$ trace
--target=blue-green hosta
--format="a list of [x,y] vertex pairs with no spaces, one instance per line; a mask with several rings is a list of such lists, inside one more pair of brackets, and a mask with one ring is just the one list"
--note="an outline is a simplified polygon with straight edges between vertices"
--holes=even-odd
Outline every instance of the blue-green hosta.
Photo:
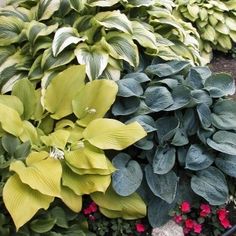
[[[39,209],[47,209],[55,198],[59,198],[73,211],[80,212],[82,204],[82,195],[91,193],[94,199],[109,216],[131,219],[143,217],[146,212],[145,204],[136,192],[127,197],[121,197],[108,188],[111,182],[111,174],[116,170],[103,151],[109,149],[122,150],[146,136],[146,132],[137,121],[127,125],[114,119],[103,118],[114,101],[119,88],[114,81],[106,80],[96,80],[85,84],[85,66],[77,65],[68,68],[56,76],[43,89],[35,89],[28,79],[23,79],[14,84],[11,95],[0,95],[0,118],[2,139],[9,139],[3,147],[11,152],[14,158],[7,163],[12,174],[7,180],[3,189],[3,201],[13,220],[17,229],[18,229],[32,218]],[[10,143],[11,139],[23,143],[21,149],[26,149],[25,154],[18,159],[15,154],[20,147]],[[110,203],[116,200],[121,204],[114,208]],[[29,153],[28,144],[32,145]],[[103,205],[106,200],[108,204]],[[104,202],[100,199],[104,198]]]
[[127,74],[118,82],[119,89],[117,99],[112,108],[113,115],[128,124],[137,121],[142,125],[148,134],[145,138],[135,143],[136,149],[134,148],[128,152],[118,154],[111,162],[118,170],[112,174],[112,186],[118,195],[128,196],[137,190],[145,198],[148,205],[148,214],[149,220],[153,227],[163,225],[168,219],[168,212],[175,207],[176,202],[183,200],[193,201],[200,197],[206,200],[212,205],[220,205],[226,203],[229,196],[228,179],[236,176],[236,101],[226,96],[235,94],[235,86],[233,78],[227,74],[214,74],[206,67],[191,67],[188,62],[173,61],[165,63],[158,62],[154,59],[152,63],[141,72],[135,72]]
[[165,4],[159,1],[121,1],[108,0],[104,1],[97,1],[85,0],[81,1],[39,0],[35,1],[16,0],[7,1],[9,5],[0,9],[0,74],[1,78],[0,83],[1,93],[5,93],[11,90],[14,82],[23,78],[28,78],[32,81],[39,81],[45,78],[52,77],[66,66],[77,63],[86,65],[86,72],[90,80],[100,78],[119,79],[125,62],[134,68],[139,65],[139,52],[144,49],[147,54],[158,56],[166,60],[171,60],[176,58],[189,60],[198,65],[204,63],[199,53],[198,35],[193,27],[172,15],[173,2],[168,0]]
[[192,22],[196,28],[200,36],[201,40],[201,48],[202,52],[205,57],[211,58],[212,49],[216,49],[224,52],[228,52],[232,47],[233,42],[236,42],[236,2],[233,0],[222,0],[224,1],[214,0],[210,1],[202,0],[198,1],[198,0],[191,1],[187,0],[175,0],[176,6],[175,12],[177,16],[182,17],[186,21]]

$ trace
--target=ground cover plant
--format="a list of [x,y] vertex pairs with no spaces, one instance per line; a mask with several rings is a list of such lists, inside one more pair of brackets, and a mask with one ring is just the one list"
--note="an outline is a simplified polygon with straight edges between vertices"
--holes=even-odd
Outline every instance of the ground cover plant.
[[[141,1],[111,0],[7,0],[8,7],[0,8],[0,194],[0,235],[62,236],[87,235],[128,235],[149,235],[151,227],[162,226],[184,202],[198,209],[202,201],[212,209],[222,209],[228,203],[235,205],[236,151],[236,101],[229,97],[235,93],[235,85],[231,76],[223,73],[214,74],[205,66],[212,49],[229,50],[234,39],[235,14],[233,1],[212,1],[208,4],[203,1],[193,1],[187,8],[186,1],[158,0]],[[201,28],[213,24],[211,15],[216,12],[219,19],[223,17],[227,20],[227,31],[222,32],[220,22],[216,22],[216,37],[212,43],[204,40]],[[200,231],[199,221],[189,231]],[[195,22],[196,14],[201,14],[200,21]],[[205,7],[209,18],[203,17]],[[209,56],[203,58],[205,51]]]
[[[135,143],[136,148],[117,155],[112,162],[119,170],[113,174],[113,187],[118,194],[125,196],[137,190],[145,199],[148,206],[148,216],[152,227],[163,225],[168,219],[168,213],[179,200],[189,199],[189,201],[198,201],[203,198],[211,205],[220,205],[226,203],[229,197],[228,185],[231,177],[235,177],[235,128],[236,102],[226,96],[235,94],[235,87],[233,78],[227,74],[214,74],[206,67],[191,67],[188,62],[173,61],[165,63],[154,60],[151,65],[147,66],[144,71],[126,74],[118,83],[118,98],[112,108],[113,115],[118,119],[127,123],[135,121],[139,121],[148,133],[147,137]],[[136,158],[131,161],[131,156]]]

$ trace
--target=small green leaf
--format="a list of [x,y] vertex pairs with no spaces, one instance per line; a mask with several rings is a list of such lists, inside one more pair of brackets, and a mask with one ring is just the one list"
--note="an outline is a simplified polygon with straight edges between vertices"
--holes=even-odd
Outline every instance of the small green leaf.
[[69,1],[71,8],[72,8],[78,12],[79,12],[85,8],[85,4],[87,3],[87,0],[69,0]]
[[31,118],[34,113],[36,105],[36,95],[34,87],[30,81],[27,78],[25,79],[20,80],[14,84],[12,91],[12,95],[13,95],[19,98],[23,104],[24,108],[24,112],[22,116],[24,118],[22,119],[28,120]]
[[54,218],[51,218],[47,219],[37,219],[30,222],[30,226],[31,230],[33,230],[35,232],[40,234],[45,233],[49,231],[53,228],[56,223],[56,219]]
[[6,152],[8,152],[12,157],[14,153],[15,152],[17,147],[20,143],[19,139],[15,137],[14,136],[9,134],[5,134],[2,138],[2,145]]
[[94,6],[101,7],[109,7],[114,5],[120,1],[118,0],[88,0],[88,5],[92,7],[96,7]]

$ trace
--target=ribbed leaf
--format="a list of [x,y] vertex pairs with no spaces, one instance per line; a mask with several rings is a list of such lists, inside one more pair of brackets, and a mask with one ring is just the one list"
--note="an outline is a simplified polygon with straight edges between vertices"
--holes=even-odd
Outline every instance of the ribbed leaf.
[[72,44],[77,44],[77,43],[85,40],[85,38],[80,37],[80,36],[76,29],[71,27],[62,27],[56,31],[52,44],[52,50],[53,54],[55,57],[67,47]]
[[26,35],[31,44],[34,45],[37,39],[42,36],[46,36],[51,34],[53,32],[58,28],[58,24],[56,23],[57,24],[47,26],[46,24],[41,23],[34,20],[27,25],[26,31]]
[[139,44],[145,48],[157,49],[156,37],[155,37],[154,33],[150,31],[146,26],[145,28],[145,24],[143,24],[137,21],[132,21],[132,25],[133,31],[132,35],[133,39],[137,41]]
[[109,51],[111,56],[117,59],[122,59],[126,61],[132,66],[136,67],[137,66],[139,62],[139,58],[138,49],[136,45],[134,43],[131,36],[129,34],[113,32],[111,32],[107,34],[105,38],[103,38],[101,42],[103,47],[104,47]]
[[9,107],[16,111],[17,111],[20,116],[23,114],[23,105],[21,101],[18,97],[11,95],[0,95],[0,103]]
[[111,11],[101,12],[95,15],[95,17],[94,17],[98,24],[99,24],[109,29],[112,28],[110,29],[114,28],[126,33],[132,33],[132,27],[131,23],[125,14],[123,14],[118,10],[114,11]]
[[86,67],[86,73],[91,81],[98,78],[102,73],[107,66],[108,62],[109,55],[108,54],[104,49],[97,45],[92,46],[88,46],[85,44],[79,44],[75,50],[75,54],[79,64],[84,64]]
[[67,153],[65,153],[65,158],[66,162],[70,164],[70,166],[72,166],[79,169],[100,169],[104,170],[108,169],[108,166],[106,157],[103,152],[103,151],[87,143],[85,143],[85,147],[84,148],[80,148],[74,151],[71,151]]
[[15,175],[9,178],[4,187],[3,192],[3,197],[4,203],[12,218],[15,224],[17,230],[32,218],[36,213],[40,209],[47,209],[54,198],[50,196],[44,195],[37,191],[32,189],[27,185],[22,183],[19,177],[15,173]]
[[93,121],[87,126],[83,133],[85,139],[95,146],[102,149],[110,149],[121,150],[131,145],[142,138],[146,136],[146,133],[142,127],[138,122],[134,122],[130,124],[126,125],[116,120],[108,119],[101,119],[101,118]]
[[72,211],[76,212],[80,212],[82,207],[82,196],[80,196],[76,194],[69,188],[65,186],[61,186],[61,199]]
[[64,150],[67,142],[68,142],[69,136],[70,136],[70,132],[65,130],[56,130],[55,132],[51,133],[47,136],[41,136],[40,138],[45,145],[49,147],[56,147],[62,150]]
[[[60,196],[60,185],[61,181],[62,169],[61,165],[59,161],[52,158],[48,158],[41,161],[32,163],[31,164],[30,166],[26,167],[23,162],[19,161],[16,161],[11,164],[10,169],[12,171],[16,172],[23,183],[29,185],[31,188],[36,190],[43,194],[50,196]],[[46,170],[51,170],[49,171],[44,171]]]
[[92,194],[91,196],[93,200],[94,201],[99,205],[100,209],[101,212],[108,217],[115,218],[120,217],[131,220],[132,219],[138,219],[144,217],[146,214],[146,206],[145,204],[141,198],[137,193],[133,193],[132,195],[124,197],[125,196],[120,196],[117,194],[115,192],[112,188],[109,188],[105,193],[105,194],[97,192]]
[[0,46],[6,46],[16,42],[20,39],[20,35],[24,25],[24,22],[19,19],[20,18],[12,17],[0,16]]
[[77,65],[79,66],[72,66],[60,73],[55,77],[54,77],[52,81],[46,90],[44,100],[44,104],[46,109],[52,114],[51,116],[55,119],[59,119],[72,113],[72,101],[81,89],[83,88],[84,84],[85,74],[85,70],[84,66]]
[[74,99],[72,103],[73,109],[74,114],[78,117],[78,121],[79,125],[83,126],[87,126],[91,121],[98,118],[102,118],[110,108],[113,103],[114,103],[115,99],[118,89],[118,87],[114,81],[106,80],[96,80],[86,84],[85,86],[80,92]]
[[27,79],[23,79],[15,83],[14,87],[13,85],[12,95],[14,95],[20,99],[23,104],[24,108],[23,119],[27,120],[31,118],[31,117],[34,113],[36,105],[36,97],[35,90],[31,82],[26,78]]
[[101,192],[105,192],[108,187],[110,184],[111,180],[111,176],[109,175],[98,175],[94,174],[84,175],[79,175],[73,172],[69,167],[65,166],[63,167],[62,184],[63,185],[69,187],[74,193],[78,195],[89,194],[97,191]]
[[40,0],[37,7],[37,18],[40,20],[46,20],[50,18],[59,8],[60,6],[61,0]]
[[7,58],[15,53],[15,47],[13,45],[9,45],[11,46],[0,47],[0,65],[4,62],[5,62]]

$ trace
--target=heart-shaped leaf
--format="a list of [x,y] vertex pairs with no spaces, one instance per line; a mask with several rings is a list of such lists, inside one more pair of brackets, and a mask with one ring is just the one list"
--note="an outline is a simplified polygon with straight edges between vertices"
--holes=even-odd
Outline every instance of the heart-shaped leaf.
[[118,194],[122,196],[128,196],[135,192],[141,184],[143,176],[142,170],[140,166],[137,161],[133,160],[132,161],[130,156],[124,153],[119,153],[112,161],[112,163],[117,170],[117,171],[112,174],[112,184],[113,188],[116,192]]

